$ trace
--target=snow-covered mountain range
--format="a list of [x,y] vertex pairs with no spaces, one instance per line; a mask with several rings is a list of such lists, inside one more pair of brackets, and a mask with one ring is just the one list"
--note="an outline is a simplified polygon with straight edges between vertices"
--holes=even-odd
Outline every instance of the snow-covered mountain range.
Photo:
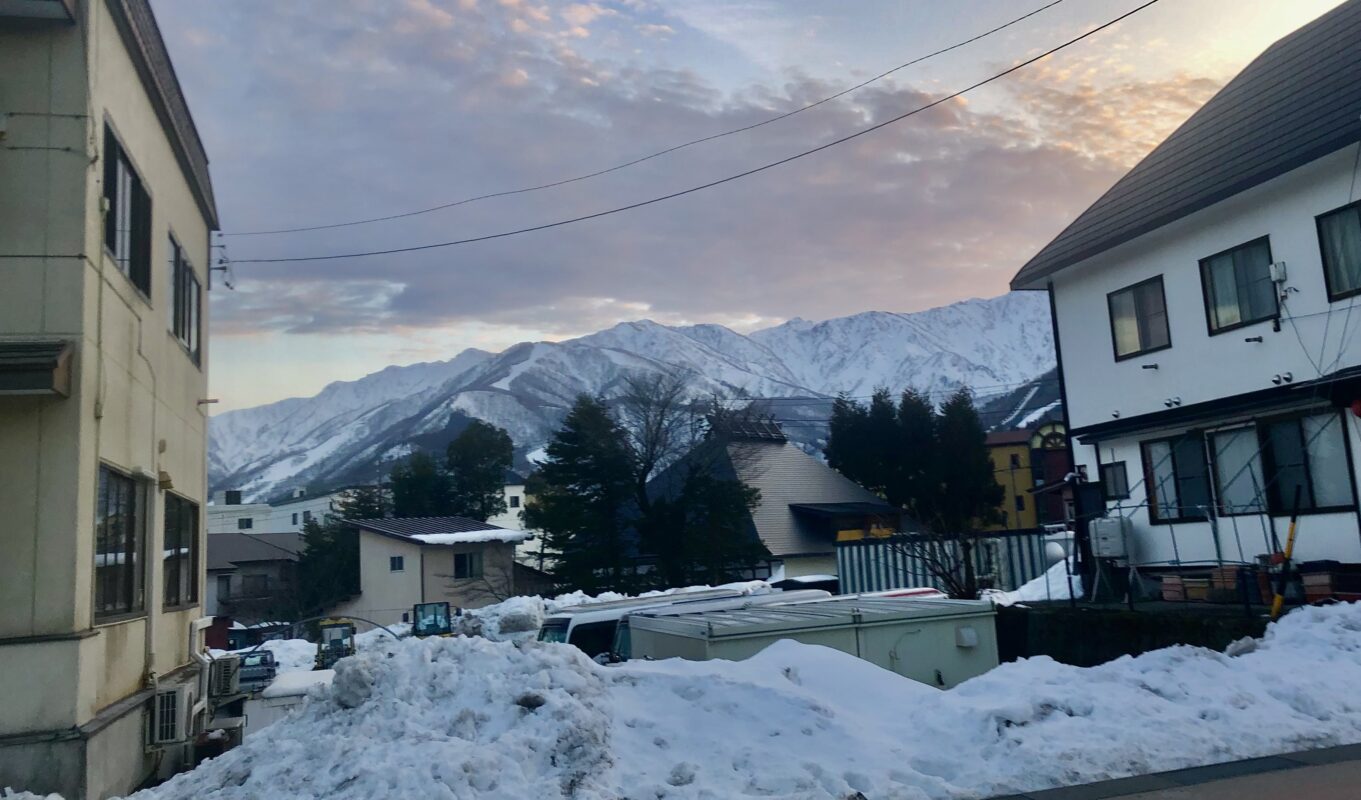
[[[257,407],[221,413],[211,420],[209,475],[213,488],[241,488],[252,498],[268,498],[292,486],[327,487],[371,479],[390,470],[393,460],[421,447],[440,448],[473,417],[505,428],[515,442],[519,459],[543,446],[576,396],[584,392],[612,395],[629,374],[691,370],[696,393],[775,398],[769,406],[778,418],[815,419],[824,416],[838,392],[864,397],[881,385],[897,391],[908,386],[940,396],[961,386],[971,386],[980,397],[1002,394],[1052,368],[1054,361],[1047,297],[1037,293],[1014,293],[987,300],[975,299],[916,313],[868,312],[816,323],[798,319],[744,336],[720,325],[666,326],[646,320],[626,323],[570,341],[521,343],[496,354],[470,348],[445,361],[390,367],[355,381],[333,383],[311,398],[292,398]],[[790,434],[815,439],[816,427],[793,425]]]

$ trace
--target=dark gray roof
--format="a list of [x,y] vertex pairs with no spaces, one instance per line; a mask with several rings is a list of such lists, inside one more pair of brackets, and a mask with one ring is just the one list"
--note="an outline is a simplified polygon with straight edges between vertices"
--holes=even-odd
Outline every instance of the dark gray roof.
[[1361,139],[1361,0],[1350,0],[1273,44],[1035,256],[1012,278],[1012,289],[1043,289],[1044,279],[1058,271],[1280,175]]
[[467,518],[454,516],[418,517],[350,520],[351,523],[360,528],[378,533],[408,538],[419,535],[458,533],[481,531],[503,530],[497,526]]
[[209,534],[207,538],[207,553],[206,570],[234,569],[238,563],[284,560],[296,561],[303,548],[302,535],[295,533],[250,534],[235,532]]

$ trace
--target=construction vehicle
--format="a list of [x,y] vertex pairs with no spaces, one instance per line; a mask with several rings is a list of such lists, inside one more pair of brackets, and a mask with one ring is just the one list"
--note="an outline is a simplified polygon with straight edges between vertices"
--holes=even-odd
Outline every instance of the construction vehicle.
[[413,606],[411,634],[419,638],[434,636],[447,637],[452,636],[452,619],[450,602],[436,602],[418,603]]
[[333,618],[320,621],[317,651],[314,663],[314,670],[330,669],[342,658],[352,655],[356,652],[355,639],[355,625],[351,620],[344,618]]

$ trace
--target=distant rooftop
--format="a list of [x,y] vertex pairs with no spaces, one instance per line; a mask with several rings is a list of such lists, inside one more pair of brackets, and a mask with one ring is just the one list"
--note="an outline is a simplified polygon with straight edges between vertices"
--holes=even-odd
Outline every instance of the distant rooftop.
[[519,543],[531,537],[527,532],[508,529],[467,518],[455,516],[435,517],[392,518],[351,520],[352,524],[364,530],[425,544],[459,544],[489,542]]

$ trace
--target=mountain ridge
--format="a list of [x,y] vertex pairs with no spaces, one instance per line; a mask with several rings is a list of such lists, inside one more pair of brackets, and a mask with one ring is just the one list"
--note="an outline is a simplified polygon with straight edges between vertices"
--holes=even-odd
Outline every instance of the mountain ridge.
[[[616,395],[629,375],[690,372],[695,394],[778,398],[780,411],[802,421],[823,418],[838,392],[862,398],[881,385],[896,391],[909,386],[936,396],[967,385],[986,398],[1034,379],[1052,367],[1054,361],[1047,299],[1034,293],[1013,293],[990,299],[974,299],[913,313],[869,311],[814,323],[798,318],[745,335],[714,323],[669,326],[650,320],[623,322],[591,334],[558,342],[520,342],[496,354],[469,347],[447,360],[390,366],[353,381],[333,381],[311,398],[292,398],[215,415],[210,422],[209,477],[212,488],[241,488],[251,497],[267,497],[291,486],[330,486],[373,479],[391,469],[391,462],[418,447],[439,448],[475,417],[507,429],[516,445],[517,466],[523,466],[527,455],[543,446],[578,393]],[[816,448],[821,434],[816,425],[798,425],[803,445]]]

